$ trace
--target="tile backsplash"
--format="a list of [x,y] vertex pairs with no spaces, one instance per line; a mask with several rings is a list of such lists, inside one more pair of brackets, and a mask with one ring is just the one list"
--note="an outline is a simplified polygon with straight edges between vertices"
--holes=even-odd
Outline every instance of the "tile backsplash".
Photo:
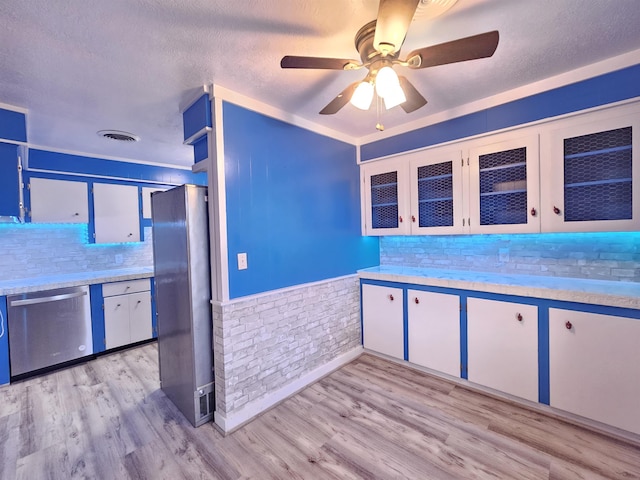
[[114,244],[89,244],[88,239],[88,229],[86,224],[0,224],[0,281],[10,281],[45,276],[52,276],[72,273],[132,268],[153,266],[153,253],[150,227],[145,228],[145,242]]
[[478,271],[620,281],[640,282],[640,232],[616,232],[612,233],[575,233],[466,235],[452,236],[412,236],[380,237],[380,264],[415,267]]

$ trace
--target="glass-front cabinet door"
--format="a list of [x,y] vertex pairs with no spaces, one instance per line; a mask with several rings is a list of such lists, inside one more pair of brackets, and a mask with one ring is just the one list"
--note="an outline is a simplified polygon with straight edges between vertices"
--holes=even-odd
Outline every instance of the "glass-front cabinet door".
[[365,203],[364,216],[364,235],[393,235],[406,234],[410,232],[410,223],[408,218],[409,190],[407,179],[407,165],[400,158],[396,160],[386,160],[364,165],[362,169],[363,177]]
[[411,234],[443,234],[460,233],[464,230],[463,223],[463,201],[462,154],[461,150],[447,150],[438,149],[423,151],[412,155],[410,166],[411,198]]
[[528,136],[500,141],[471,148],[469,153],[470,181],[469,190],[470,194],[469,215],[467,219],[469,230],[473,233],[509,233],[536,232],[540,231],[539,200],[539,152],[537,135]]
[[640,160],[638,152],[640,125],[636,114],[622,117],[607,118],[603,116],[600,120],[552,131],[542,138],[543,152],[542,174],[543,178],[543,231],[602,231],[637,230],[640,225],[639,217],[640,213]]

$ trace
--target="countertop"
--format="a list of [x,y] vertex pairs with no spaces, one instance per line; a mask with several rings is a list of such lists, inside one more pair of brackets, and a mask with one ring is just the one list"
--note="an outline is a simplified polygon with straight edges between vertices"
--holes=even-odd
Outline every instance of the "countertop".
[[467,271],[390,266],[378,266],[357,271],[361,278],[468,290],[583,303],[608,306],[640,309],[640,283],[569,278]]
[[106,270],[102,271],[84,272],[51,276],[44,276],[6,281],[0,281],[0,296],[40,291],[45,290],[83,285],[97,284],[135,279],[153,277],[155,270],[151,267],[146,268],[135,268]]

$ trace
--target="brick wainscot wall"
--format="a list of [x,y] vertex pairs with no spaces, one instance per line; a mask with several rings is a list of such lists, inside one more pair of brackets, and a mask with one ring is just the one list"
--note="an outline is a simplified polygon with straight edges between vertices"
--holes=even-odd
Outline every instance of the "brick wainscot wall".
[[230,432],[261,412],[359,355],[361,351],[360,296],[358,276],[352,275],[252,296],[213,305],[215,390],[216,398],[215,423],[226,432]]

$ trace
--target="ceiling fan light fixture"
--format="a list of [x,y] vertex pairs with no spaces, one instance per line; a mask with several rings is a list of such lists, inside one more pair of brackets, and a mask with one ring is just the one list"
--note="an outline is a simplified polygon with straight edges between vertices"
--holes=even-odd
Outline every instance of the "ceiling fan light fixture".
[[399,86],[399,79],[395,71],[389,66],[383,66],[378,72],[376,76],[375,82],[376,86],[376,93],[382,98],[386,98],[387,95],[392,95]]
[[374,92],[374,88],[372,84],[368,81],[362,81],[356,88],[351,98],[350,103],[354,106],[362,110],[368,110],[372,102]]
[[392,88],[391,88],[384,98],[385,108],[388,110],[405,102],[406,100],[406,96],[404,92],[399,83]]

